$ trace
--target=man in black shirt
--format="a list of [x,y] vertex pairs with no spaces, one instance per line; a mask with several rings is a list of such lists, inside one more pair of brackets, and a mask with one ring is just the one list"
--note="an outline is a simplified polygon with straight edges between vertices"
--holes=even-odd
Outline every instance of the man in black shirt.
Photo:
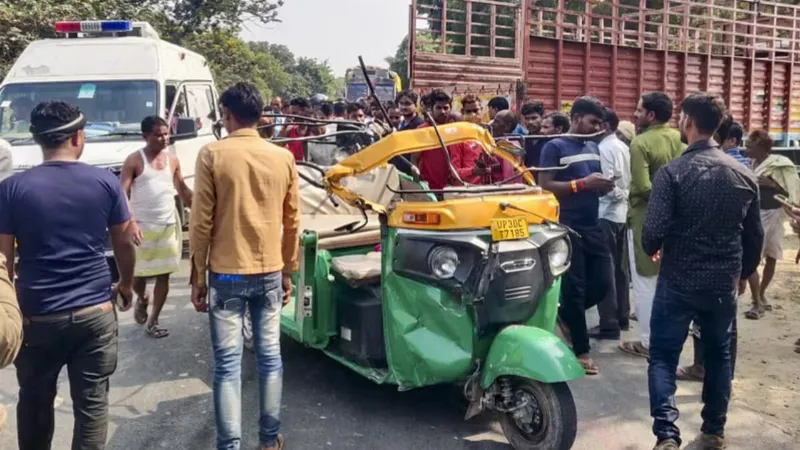
[[642,248],[649,255],[663,254],[651,319],[650,359],[648,372],[651,414],[654,419],[653,431],[658,440],[656,450],[677,450],[681,443],[680,432],[675,423],[678,417],[674,396],[676,387],[676,370],[680,353],[688,333],[690,322],[694,319],[703,330],[701,338],[705,364],[703,424],[699,443],[703,449],[724,449],[724,430],[731,387],[731,332],[736,310],[738,281],[747,279],[757,268],[764,237],[759,213],[758,185],[753,174],[732,157],[722,152],[712,137],[726,112],[722,98],[706,93],[695,93],[683,100],[680,127],[683,137],[690,145],[682,155],[659,170],[655,176],[642,232]]

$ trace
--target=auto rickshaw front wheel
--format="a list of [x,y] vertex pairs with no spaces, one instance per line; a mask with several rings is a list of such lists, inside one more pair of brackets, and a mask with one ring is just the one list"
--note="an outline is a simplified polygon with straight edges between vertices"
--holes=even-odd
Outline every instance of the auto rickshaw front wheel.
[[513,398],[512,402],[508,403],[500,419],[501,425],[506,438],[515,450],[569,450],[573,446],[577,433],[577,414],[573,396],[567,384],[563,382],[559,383],[547,384],[528,379],[516,377],[503,377],[498,382],[505,398]]

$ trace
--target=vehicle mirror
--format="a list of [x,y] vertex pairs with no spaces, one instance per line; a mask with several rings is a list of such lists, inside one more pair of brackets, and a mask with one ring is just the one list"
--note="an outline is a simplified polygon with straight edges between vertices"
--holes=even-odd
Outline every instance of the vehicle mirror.
[[175,118],[176,121],[174,130],[176,131],[171,135],[170,140],[173,144],[176,141],[195,138],[198,136],[198,132],[195,119],[183,117]]

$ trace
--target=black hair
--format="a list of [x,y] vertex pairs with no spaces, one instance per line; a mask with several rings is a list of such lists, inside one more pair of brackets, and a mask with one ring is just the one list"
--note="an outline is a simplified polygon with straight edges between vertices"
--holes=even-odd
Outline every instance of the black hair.
[[570,127],[570,119],[565,114],[558,111],[554,111],[546,115],[545,118],[549,118],[552,123],[554,128],[560,128],[564,132],[568,131]]
[[728,139],[732,138],[736,140],[736,145],[739,146],[743,143],[744,131],[742,127],[739,123],[734,122],[731,126],[728,133]]
[[498,96],[491,99],[488,103],[488,107],[501,111],[510,109],[510,105],[509,102],[506,98]]
[[346,110],[347,114],[350,114],[356,112],[360,110],[365,111],[365,110],[364,106],[360,103],[359,102],[355,102],[347,104]]
[[452,100],[449,94],[444,91],[440,89],[434,89],[428,96],[429,105],[433,106],[437,103],[446,103],[451,104]]
[[333,105],[329,102],[326,101],[321,104],[320,108],[320,112],[326,117],[332,115],[333,111]]
[[685,98],[681,104],[681,109],[684,114],[692,119],[697,129],[702,133],[711,135],[715,133],[719,127],[726,113],[726,109],[723,99],[717,95],[704,92],[696,92]]
[[536,101],[526,103],[522,106],[521,113],[524,116],[536,113],[540,116],[544,116],[544,108],[543,103]]
[[498,114],[495,118],[495,122],[502,123],[506,125],[510,134],[519,124],[519,117],[513,111],[500,111],[504,114]]
[[609,131],[613,133],[617,131],[620,121],[618,116],[614,110],[609,107],[605,107],[604,112],[603,121],[609,125]]
[[290,106],[296,106],[303,109],[307,109],[311,108],[311,105],[308,99],[301,97],[296,97],[298,98],[293,98],[290,102]]
[[414,105],[418,104],[419,98],[418,94],[410,90],[403,90],[396,95],[395,102],[399,104],[402,98],[408,98]]
[[334,115],[339,116],[343,116],[346,114],[347,108],[347,104],[344,102],[337,102],[333,104],[333,111]]
[[582,96],[575,100],[570,111],[570,119],[574,119],[575,116],[594,115],[603,120],[605,114],[602,103],[597,98],[590,96]]
[[719,144],[723,144],[729,138],[730,134],[730,129],[734,122],[733,117],[730,113],[726,112],[723,116],[714,138]]
[[431,96],[431,94],[425,94],[427,95],[423,95],[420,99],[421,103],[423,106],[428,108],[432,107]]
[[660,122],[668,122],[672,117],[674,106],[672,100],[667,95],[662,92],[657,91],[642,93],[641,100],[643,108],[647,111],[653,112],[657,121]]
[[54,150],[58,148],[75,135],[79,129],[83,129],[83,125],[71,130],[65,130],[62,132],[47,133],[47,131],[75,122],[82,114],[78,108],[61,101],[41,102],[32,109],[30,116],[30,125],[34,140],[39,145],[46,150]]
[[141,129],[142,133],[152,133],[156,127],[161,126],[170,127],[166,120],[161,117],[156,115],[152,115],[144,118],[141,123]]
[[258,89],[252,84],[244,82],[239,82],[225,90],[220,97],[220,104],[227,109],[240,124],[247,126],[256,124],[261,116],[264,104]]

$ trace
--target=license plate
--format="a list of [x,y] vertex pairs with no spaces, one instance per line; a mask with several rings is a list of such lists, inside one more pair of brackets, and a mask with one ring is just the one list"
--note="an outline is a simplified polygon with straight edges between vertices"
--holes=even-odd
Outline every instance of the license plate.
[[523,239],[527,239],[529,236],[528,224],[526,219],[517,217],[518,218],[503,218],[491,219],[490,224],[491,232],[493,241],[518,240]]

